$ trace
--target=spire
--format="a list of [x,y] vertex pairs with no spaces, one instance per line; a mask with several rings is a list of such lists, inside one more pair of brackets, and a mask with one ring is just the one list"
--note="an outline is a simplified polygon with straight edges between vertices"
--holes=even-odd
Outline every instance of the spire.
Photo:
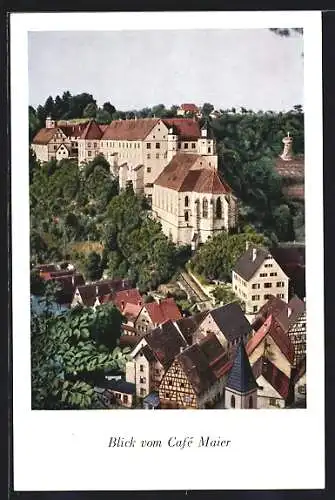
[[287,136],[283,138],[282,143],[283,141],[284,147],[283,153],[280,156],[282,160],[287,161],[292,160],[292,146],[293,140],[291,136],[290,137],[290,132],[287,132]]
[[230,371],[227,382],[226,387],[228,389],[232,389],[241,393],[246,393],[252,390],[257,388],[257,384],[251,368],[250,364],[245,348],[243,341],[241,340],[237,350],[233,365]]

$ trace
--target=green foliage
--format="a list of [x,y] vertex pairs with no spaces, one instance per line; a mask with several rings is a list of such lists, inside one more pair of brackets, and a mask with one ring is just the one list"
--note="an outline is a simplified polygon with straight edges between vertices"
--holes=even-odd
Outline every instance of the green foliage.
[[267,240],[263,235],[258,233],[247,227],[245,233],[235,234],[229,234],[225,232],[220,232],[201,246],[190,262],[190,269],[210,280],[217,279],[225,281],[231,279],[231,275],[232,269],[238,259],[246,249],[246,242],[262,246],[269,244]]
[[[74,409],[91,408],[96,406],[96,400],[93,386],[95,377],[107,369],[118,369],[124,371],[130,349],[121,350],[116,344],[120,336],[120,328],[122,317],[118,310],[113,306],[109,306],[102,308],[98,308],[96,314],[93,310],[79,309],[70,310],[57,317],[50,313],[47,306],[43,313],[39,315],[32,313],[31,324],[32,393],[32,409]],[[50,305],[54,297],[51,292],[43,297],[46,305]]]
[[238,302],[242,308],[243,304],[241,300],[237,297],[230,286],[226,284],[227,285],[220,285],[216,286],[212,292],[211,291],[213,297],[215,298],[216,304],[217,305],[224,305],[233,302]]
[[83,112],[83,117],[91,118],[95,118],[97,113],[97,107],[95,103],[94,102],[90,102],[85,108]]
[[101,257],[98,253],[94,252],[91,252],[88,256],[86,264],[85,274],[88,280],[93,281],[99,280],[100,279],[102,274],[101,263]]

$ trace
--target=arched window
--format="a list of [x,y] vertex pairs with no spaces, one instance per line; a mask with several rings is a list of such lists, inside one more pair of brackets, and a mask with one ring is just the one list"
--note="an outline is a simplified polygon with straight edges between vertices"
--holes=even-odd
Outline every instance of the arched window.
[[189,220],[189,215],[188,211],[185,211],[184,216],[186,222],[190,221]]
[[189,205],[189,197],[187,196],[185,196],[185,207],[188,207]]
[[222,206],[221,199],[220,196],[217,200],[216,205],[216,217],[217,219],[221,219],[222,217]]
[[206,198],[203,201],[203,218],[207,218],[208,216],[208,202]]
[[198,217],[200,217],[200,204],[199,200],[197,200],[195,201],[196,215]]
[[251,395],[249,398],[249,409],[252,409],[253,407],[253,399]]
[[235,408],[235,397],[233,394],[231,397],[231,407],[234,408]]

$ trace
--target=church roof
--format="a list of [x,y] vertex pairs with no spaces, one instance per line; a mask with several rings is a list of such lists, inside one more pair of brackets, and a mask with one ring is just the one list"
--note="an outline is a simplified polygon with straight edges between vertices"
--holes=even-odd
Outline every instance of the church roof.
[[246,393],[252,390],[257,388],[257,384],[253,373],[250,364],[243,342],[241,341],[239,344],[233,364],[233,365],[228,376],[226,387],[227,388],[237,391],[241,393]]
[[[156,180],[154,184],[181,192],[196,192],[201,193],[224,194],[230,193],[231,189],[220,177],[216,169],[208,167],[206,160],[202,168],[203,156],[196,154],[189,154],[177,153]],[[197,168],[192,169],[198,161]]]

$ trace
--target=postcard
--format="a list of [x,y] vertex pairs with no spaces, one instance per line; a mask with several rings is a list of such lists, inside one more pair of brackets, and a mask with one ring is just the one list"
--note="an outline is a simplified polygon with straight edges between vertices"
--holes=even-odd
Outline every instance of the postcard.
[[13,388],[14,491],[118,490],[324,489],[323,206],[321,12],[261,12],[14,13],[10,15],[12,192]]

